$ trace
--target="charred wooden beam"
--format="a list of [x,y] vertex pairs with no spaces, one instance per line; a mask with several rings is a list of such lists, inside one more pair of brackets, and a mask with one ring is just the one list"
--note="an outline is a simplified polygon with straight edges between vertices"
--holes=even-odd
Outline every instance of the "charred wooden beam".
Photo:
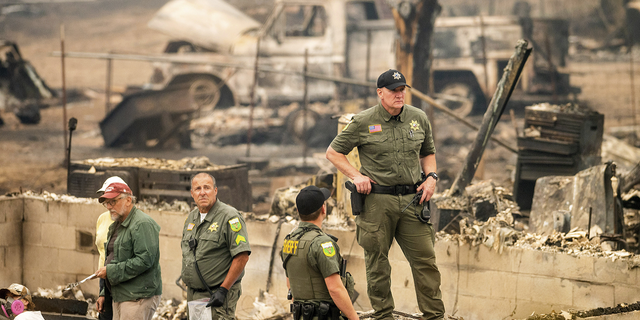
[[525,40],[519,40],[516,46],[515,52],[510,59],[491,101],[487,110],[484,115],[482,125],[468,154],[463,169],[454,182],[447,195],[452,196],[461,194],[465,188],[471,181],[475,173],[484,151],[497,124],[517,83],[527,59],[531,52],[528,48],[528,42]]

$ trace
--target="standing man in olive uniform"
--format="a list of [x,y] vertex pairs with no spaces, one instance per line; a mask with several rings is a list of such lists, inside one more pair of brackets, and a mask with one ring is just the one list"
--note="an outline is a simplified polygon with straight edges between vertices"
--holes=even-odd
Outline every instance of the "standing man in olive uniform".
[[288,285],[294,300],[292,308],[293,310],[294,320],[308,320],[327,319],[338,320],[341,311],[350,320],[359,320],[358,316],[353,306],[346,288],[341,279],[341,273],[346,274],[345,270],[341,270],[342,260],[337,243],[337,239],[324,233],[321,228],[322,222],[326,216],[325,200],[329,198],[331,192],[325,188],[321,189],[315,186],[309,186],[302,189],[296,197],[296,204],[301,221],[298,227],[284,239],[282,251],[283,266],[286,272]]
[[[188,287],[187,296],[188,301],[209,298],[208,306],[212,308],[212,319],[235,319],[236,306],[241,294],[241,280],[244,274],[244,268],[249,258],[250,250],[246,225],[242,215],[234,208],[217,199],[217,189],[215,178],[206,173],[199,173],[192,178],[191,187],[191,194],[197,206],[188,216],[185,222],[181,244],[182,254],[182,279]],[[209,291],[213,292],[212,296]]]
[[[364,203],[363,212],[356,218],[358,243],[364,248],[368,288],[368,294],[376,319],[393,319],[392,312],[395,306],[390,289],[391,268],[388,257],[388,252],[395,237],[411,266],[418,304],[423,319],[442,319],[444,315],[444,305],[441,299],[440,274],[436,264],[434,247],[435,237],[431,223],[422,223],[416,215],[421,214],[425,201],[429,201],[434,192],[437,179],[435,149],[430,124],[425,113],[419,109],[404,103],[407,84],[403,75],[396,70],[388,70],[380,75],[377,81],[377,93],[380,100],[379,104],[355,115],[351,121],[333,141],[326,152],[326,156],[337,169],[353,180],[358,192],[367,195]],[[346,155],[354,148],[358,148],[361,165],[360,172],[348,162]],[[424,192],[418,203],[401,212],[419,191]],[[426,174],[426,181],[421,181],[422,171]]]

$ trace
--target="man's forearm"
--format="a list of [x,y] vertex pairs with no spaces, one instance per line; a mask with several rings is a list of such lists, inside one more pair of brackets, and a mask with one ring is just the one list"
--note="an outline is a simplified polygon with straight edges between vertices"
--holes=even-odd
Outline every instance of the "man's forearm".
[[326,153],[326,158],[341,172],[349,178],[353,180],[357,176],[362,174],[355,168],[351,165],[345,155],[337,152],[330,146],[329,146]]
[[240,275],[244,269],[249,258],[248,252],[243,252],[236,255],[233,259],[229,270],[221,286],[227,289],[230,289]]

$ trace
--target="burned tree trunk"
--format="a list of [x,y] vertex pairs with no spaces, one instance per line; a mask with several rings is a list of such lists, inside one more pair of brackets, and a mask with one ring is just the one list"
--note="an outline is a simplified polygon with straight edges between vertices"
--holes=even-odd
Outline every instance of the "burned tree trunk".
[[[394,19],[399,37],[396,43],[396,68],[403,73],[408,83],[413,87],[422,92],[428,92],[431,66],[432,39],[436,17],[439,13],[441,8],[437,0],[418,0],[416,1],[407,1],[397,2],[392,8]],[[411,97],[408,93],[405,100],[407,104],[411,104]]]

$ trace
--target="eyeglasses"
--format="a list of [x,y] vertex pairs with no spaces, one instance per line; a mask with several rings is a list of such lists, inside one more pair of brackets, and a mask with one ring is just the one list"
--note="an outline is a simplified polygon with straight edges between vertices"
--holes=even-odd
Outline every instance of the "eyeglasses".
[[111,206],[111,207],[115,206],[118,201],[122,199],[122,197],[117,197],[119,198],[111,199],[103,201],[102,205],[105,207],[107,207]]

